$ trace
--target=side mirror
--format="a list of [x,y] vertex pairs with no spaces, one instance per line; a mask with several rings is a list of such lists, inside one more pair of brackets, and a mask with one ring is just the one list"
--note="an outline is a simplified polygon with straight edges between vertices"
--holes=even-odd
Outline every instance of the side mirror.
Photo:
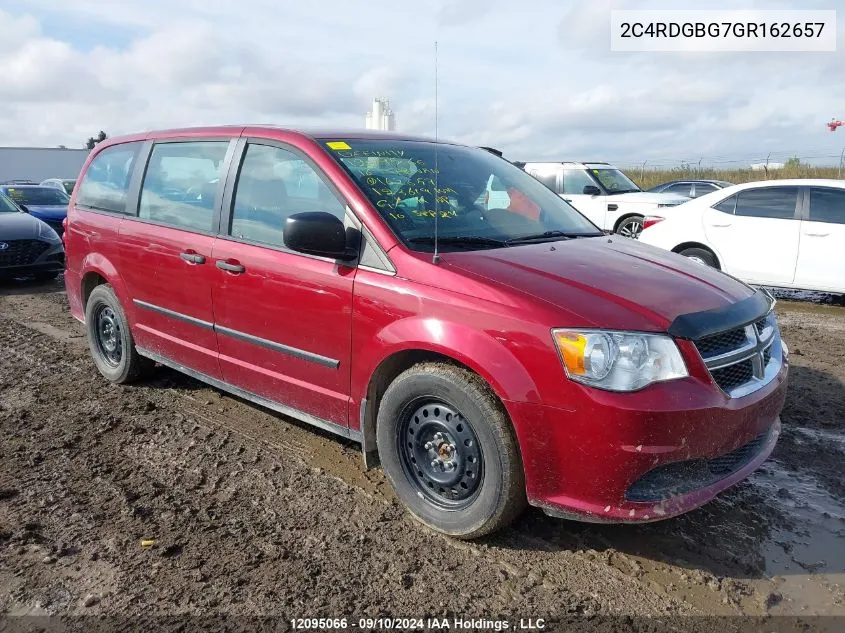
[[601,191],[598,186],[592,185],[586,185],[583,189],[583,194],[592,196],[601,195]]
[[346,231],[343,222],[334,215],[326,212],[302,212],[291,215],[287,218],[283,231],[284,244],[293,251],[347,261],[357,258],[357,251],[347,247]]

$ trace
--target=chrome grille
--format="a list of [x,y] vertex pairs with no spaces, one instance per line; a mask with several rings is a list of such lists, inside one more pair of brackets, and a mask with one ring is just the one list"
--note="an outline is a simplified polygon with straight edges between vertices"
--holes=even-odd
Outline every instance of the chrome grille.
[[781,340],[774,315],[771,311],[768,315],[748,325],[728,330],[694,341],[695,345],[706,365],[715,383],[730,397],[739,397],[749,394],[771,381],[779,371],[782,360]]
[[23,266],[34,263],[49,247],[49,243],[38,240],[11,240],[3,243],[8,246],[0,251],[0,267]]

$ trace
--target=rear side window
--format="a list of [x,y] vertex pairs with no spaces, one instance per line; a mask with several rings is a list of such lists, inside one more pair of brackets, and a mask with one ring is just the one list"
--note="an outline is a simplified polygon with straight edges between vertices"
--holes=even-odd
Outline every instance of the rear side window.
[[796,204],[798,195],[798,187],[766,187],[746,190],[739,193],[734,215],[743,216],[776,219],[793,219],[795,215]]
[[676,194],[689,197],[691,194],[691,183],[677,183],[664,188],[660,193],[665,193]]
[[78,188],[76,203],[90,208],[118,213],[126,213],[126,198],[135,164],[141,145],[140,141],[111,146],[98,153],[90,164]]
[[730,214],[734,214],[737,198],[736,194],[727,198],[718,204],[713,205],[712,209],[713,208],[724,213]]
[[829,188],[810,188],[810,204],[809,219],[812,221],[841,224],[845,224],[845,190]]
[[343,221],[345,216],[345,205],[338,200],[312,166],[295,153],[282,148],[257,144],[248,144],[235,190],[230,234],[237,238],[284,248],[282,232],[287,218],[292,214],[311,211],[321,211],[331,213]]
[[583,194],[585,186],[597,186],[595,182],[586,171],[580,170],[565,170],[563,180],[563,194]]
[[153,147],[147,167],[141,192],[139,217],[175,227],[202,232],[213,232],[214,204],[220,182],[222,165],[229,145],[228,141],[158,143]]
[[541,174],[543,173],[532,172],[532,176],[551,190],[557,193],[557,175],[554,173],[549,173]]

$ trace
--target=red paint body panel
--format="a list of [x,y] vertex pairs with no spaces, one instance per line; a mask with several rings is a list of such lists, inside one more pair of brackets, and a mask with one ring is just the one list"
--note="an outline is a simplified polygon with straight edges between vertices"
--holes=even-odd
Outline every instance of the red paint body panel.
[[[139,306],[136,302],[142,301],[212,325],[214,321],[212,302],[212,284],[217,281],[217,271],[211,258],[214,237],[137,221],[124,220],[120,226],[121,274],[133,303],[124,305],[124,309],[130,314],[136,345],[166,357],[178,360],[182,364],[214,378],[220,378],[216,335],[213,329]],[[190,263],[179,256],[182,252],[205,256],[205,264]]]
[[[112,215],[81,210],[71,201],[66,237],[68,298],[75,317],[83,315],[82,280],[87,271],[98,272],[114,286],[139,345],[199,372],[356,433],[362,431],[359,410],[375,371],[393,355],[412,350],[436,352],[467,365],[488,382],[508,410],[520,445],[530,502],[546,509],[591,520],[644,521],[671,516],[695,507],[749,473],[772,450],[774,439],[751,464],[722,481],[660,505],[626,502],[625,490],[654,466],[688,459],[717,457],[738,448],[769,428],[776,428],[784,399],[787,368],[769,385],[743,398],[729,399],[717,388],[692,343],[677,341],[691,376],[629,393],[613,393],[585,387],[566,378],[550,330],[561,326],[663,332],[677,315],[719,308],[751,296],[750,288],[713,270],[624,238],[607,237],[444,254],[440,263],[402,245],[356,185],[313,137],[297,131],[258,126],[175,130],[132,137],[136,139],[237,136],[273,140],[294,146],[312,160],[392,261],[395,275],[213,236],[195,234]],[[136,299],[215,325],[209,329],[134,305]],[[216,259],[242,264],[246,271],[236,275],[215,267]],[[189,264],[178,256],[187,249],[207,257],[205,265]],[[108,139],[95,152],[124,139]]]
[[213,283],[214,317],[217,325],[338,361],[337,368],[324,365],[218,332],[221,371],[225,381],[259,395],[345,427],[348,423],[349,381],[351,361],[350,334],[352,319],[352,291],[356,269],[317,259],[218,238],[214,247],[213,258],[238,262],[245,267],[245,273],[235,274],[212,267]]

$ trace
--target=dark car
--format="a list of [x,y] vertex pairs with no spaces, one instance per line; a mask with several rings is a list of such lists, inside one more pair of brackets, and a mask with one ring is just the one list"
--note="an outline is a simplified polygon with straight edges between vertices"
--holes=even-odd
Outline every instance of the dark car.
[[20,208],[4,195],[0,194],[0,279],[29,276],[33,276],[39,279],[48,279],[56,277],[64,269],[64,249],[60,237],[45,223],[29,214],[22,212]]
[[719,180],[677,180],[663,183],[648,190],[649,192],[658,193],[673,193],[685,196],[691,198],[696,198],[733,185],[733,183]]
[[[553,515],[599,522],[646,522],[669,518],[697,507],[750,474],[768,457],[778,438],[789,370],[770,296],[712,268],[627,238],[607,235],[546,186],[491,151],[423,138],[376,132],[304,132],[267,126],[225,126],[163,131],[106,139],[91,152],[73,196],[67,221],[65,285],[71,314],[85,324],[94,364],[110,382],[127,383],[162,363],[248,400],[361,443],[367,464],[377,457],[398,496],[418,520],[453,537],[475,538],[505,526],[529,503]],[[490,182],[501,183],[497,208],[483,203]]]
[[35,217],[45,222],[61,237],[63,231],[63,222],[66,216],[70,197],[62,190],[51,187],[38,185],[2,185],[0,191],[13,200],[18,206]]

